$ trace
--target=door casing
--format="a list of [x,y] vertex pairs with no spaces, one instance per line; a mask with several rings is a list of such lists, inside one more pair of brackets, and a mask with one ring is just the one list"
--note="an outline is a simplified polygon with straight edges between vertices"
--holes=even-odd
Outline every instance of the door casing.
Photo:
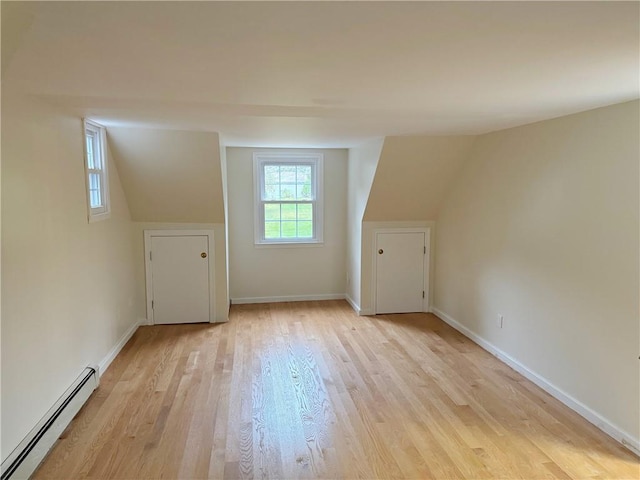
[[209,264],[209,323],[216,323],[215,304],[215,290],[214,286],[215,266],[214,241],[214,230],[144,230],[145,280],[146,278],[146,306],[147,324],[154,325],[152,304],[153,294],[152,271],[152,262],[150,261],[151,241],[154,236],[207,236]]

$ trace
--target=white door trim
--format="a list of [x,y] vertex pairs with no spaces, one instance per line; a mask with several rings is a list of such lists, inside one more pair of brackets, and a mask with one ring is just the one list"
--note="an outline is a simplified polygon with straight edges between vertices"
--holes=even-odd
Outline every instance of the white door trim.
[[152,274],[152,259],[150,262],[151,241],[153,237],[184,236],[207,236],[208,251],[209,261],[208,265],[209,281],[209,323],[216,323],[214,277],[215,273],[214,238],[214,231],[209,229],[205,230],[181,230],[175,229],[173,230],[144,230],[145,279],[146,281],[146,312],[148,325],[154,325],[152,302],[153,293]]
[[396,228],[374,228],[372,231],[372,268],[371,291],[371,307],[373,316],[377,314],[377,235],[380,233],[424,233],[425,239],[426,254],[424,255],[423,276],[423,289],[425,293],[422,303],[422,312],[429,312],[429,287],[431,243],[431,227],[405,227],[407,228],[398,227]]

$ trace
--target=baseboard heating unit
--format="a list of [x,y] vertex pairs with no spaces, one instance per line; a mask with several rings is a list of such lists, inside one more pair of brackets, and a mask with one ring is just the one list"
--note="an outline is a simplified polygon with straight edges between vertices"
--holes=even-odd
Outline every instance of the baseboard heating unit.
[[82,373],[27,436],[6,459],[1,466],[1,475],[0,480],[17,480],[28,479],[34,472],[65,429],[97,387],[99,383],[99,376],[97,367],[88,367]]

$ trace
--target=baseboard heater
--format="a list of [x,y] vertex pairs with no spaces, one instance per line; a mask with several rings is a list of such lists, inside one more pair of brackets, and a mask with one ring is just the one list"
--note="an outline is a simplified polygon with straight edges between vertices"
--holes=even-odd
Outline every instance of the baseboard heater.
[[2,463],[0,480],[16,480],[27,479],[32,475],[63,432],[99,384],[98,367],[87,367],[42,419],[8,457]]

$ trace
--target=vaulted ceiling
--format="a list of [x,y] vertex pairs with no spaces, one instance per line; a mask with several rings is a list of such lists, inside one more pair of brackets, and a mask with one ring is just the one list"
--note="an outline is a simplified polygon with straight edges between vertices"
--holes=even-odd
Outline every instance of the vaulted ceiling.
[[226,145],[349,147],[373,137],[392,135],[442,135],[477,134],[639,98],[639,2],[2,2],[2,84],[7,88],[34,95],[110,125],[217,131]]

